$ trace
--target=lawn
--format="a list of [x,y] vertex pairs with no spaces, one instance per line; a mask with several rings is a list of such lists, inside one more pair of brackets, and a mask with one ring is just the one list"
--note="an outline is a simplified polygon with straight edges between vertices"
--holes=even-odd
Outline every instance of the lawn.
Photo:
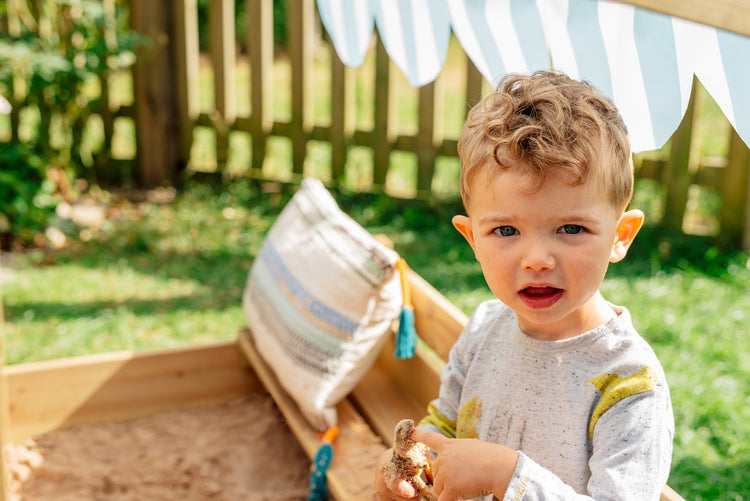
[[[10,364],[122,349],[139,350],[232,339],[244,321],[240,301],[247,273],[264,235],[290,194],[290,188],[273,183],[262,187],[244,179],[227,185],[196,184],[164,198],[129,193],[130,199],[98,191],[109,218],[97,229],[61,224],[71,238],[70,244],[56,252],[33,251],[25,254],[3,256],[2,280],[5,315],[5,357]],[[677,428],[671,485],[689,500],[750,500],[746,471],[750,471],[750,356],[746,341],[749,310],[750,267],[746,253],[715,248],[709,238],[670,236],[653,227],[646,227],[626,260],[612,267],[603,287],[606,298],[630,308],[637,326],[661,358],[671,385]],[[335,195],[342,207],[371,232],[388,234],[412,267],[468,314],[490,294],[468,247],[450,224],[450,217],[460,206],[404,200],[335,190]]]

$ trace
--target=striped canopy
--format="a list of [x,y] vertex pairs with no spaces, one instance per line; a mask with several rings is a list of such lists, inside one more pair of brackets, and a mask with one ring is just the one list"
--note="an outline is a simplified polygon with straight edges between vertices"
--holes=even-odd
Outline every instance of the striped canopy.
[[375,25],[390,57],[415,88],[435,80],[444,63],[451,30],[482,75],[494,86],[508,72],[525,72],[554,68],[575,78],[587,80],[615,101],[629,129],[634,152],[658,149],[667,141],[679,124],[687,107],[694,74],[698,77],[746,144],[750,144],[750,38],[711,27],[624,4],[599,0],[316,0],[321,18],[343,63],[356,68],[363,63]]

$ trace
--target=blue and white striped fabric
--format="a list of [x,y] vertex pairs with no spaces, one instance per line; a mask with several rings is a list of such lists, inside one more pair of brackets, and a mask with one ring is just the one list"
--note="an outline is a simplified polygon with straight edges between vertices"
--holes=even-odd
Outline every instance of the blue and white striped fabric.
[[[694,74],[698,77],[746,143],[750,141],[750,38],[632,6],[603,0],[361,0],[350,2],[357,5],[357,17],[348,13],[353,7],[345,0],[317,0],[323,21],[342,60],[352,52],[358,54],[357,62],[361,63],[367,50],[374,20],[389,56],[405,74],[411,85],[418,86],[431,82],[442,68],[451,29],[482,75],[494,86],[508,72],[525,72],[554,68],[579,79],[588,80],[616,102],[630,131],[633,151],[642,151],[660,148],[674,132],[686,110]],[[354,22],[334,22],[336,9],[340,19],[357,19],[357,38],[352,35]]]
[[444,63],[450,36],[450,20],[445,0],[317,0],[318,8],[324,26],[328,32],[339,56],[343,63],[355,67],[361,65],[370,43],[374,23],[392,61],[405,74],[410,85],[418,87],[435,80]]
[[411,86],[418,87],[435,80],[444,63],[450,38],[450,25],[445,0],[413,0],[406,2],[399,0],[379,0],[373,3],[373,11],[378,32],[391,59],[404,73]]
[[374,21],[369,0],[318,0],[318,8],[322,22],[330,36],[332,41],[341,60],[345,65],[356,68],[362,65],[371,41]]
[[450,2],[451,23],[457,38],[468,55],[485,78],[494,84],[506,73],[515,72],[526,73],[537,68],[549,68],[550,61],[541,18],[534,2],[530,1],[523,2],[508,0],[467,0],[456,2]]

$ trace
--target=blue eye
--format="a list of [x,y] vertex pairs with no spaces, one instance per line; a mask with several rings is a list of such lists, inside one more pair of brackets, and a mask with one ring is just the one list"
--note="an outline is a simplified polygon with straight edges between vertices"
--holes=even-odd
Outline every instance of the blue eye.
[[581,233],[584,229],[581,225],[573,224],[567,224],[560,227],[559,232],[572,235]]
[[516,229],[514,227],[510,226],[501,226],[496,228],[492,231],[497,234],[504,237],[512,236],[518,233]]

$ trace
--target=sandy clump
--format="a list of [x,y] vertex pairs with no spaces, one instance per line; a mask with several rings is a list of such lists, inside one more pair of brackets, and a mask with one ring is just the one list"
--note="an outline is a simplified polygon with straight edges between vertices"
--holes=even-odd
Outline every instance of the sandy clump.
[[307,493],[310,462],[289,430],[271,398],[267,394],[253,393],[241,398],[217,405],[165,412],[128,422],[88,424],[55,431],[36,437],[26,445],[11,449],[11,484],[12,501],[90,501],[94,500],[151,501],[167,500],[276,501],[305,500]]

